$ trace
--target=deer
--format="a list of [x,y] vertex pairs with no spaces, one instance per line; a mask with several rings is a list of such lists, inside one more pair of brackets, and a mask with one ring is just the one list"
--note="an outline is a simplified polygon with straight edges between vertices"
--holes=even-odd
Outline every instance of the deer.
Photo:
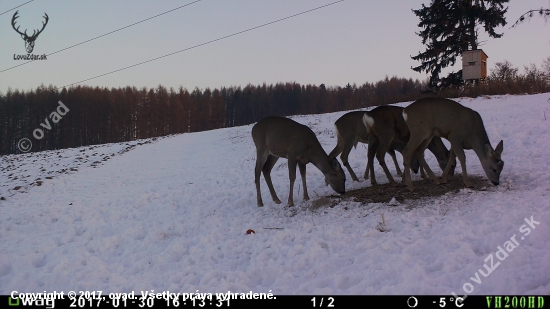
[[[502,139],[493,150],[481,117],[479,113],[450,99],[432,97],[419,99],[408,106],[403,110],[402,115],[410,130],[410,138],[403,152],[403,161],[405,168],[403,181],[410,191],[414,190],[410,173],[407,173],[406,167],[410,165],[413,155],[419,158],[420,165],[426,168],[427,173],[435,184],[440,185],[438,180],[423,159],[423,153],[430,140],[435,136],[447,139],[451,145],[450,153],[452,158],[458,157],[462,168],[463,183],[467,187],[473,187],[467,176],[465,150],[473,150],[476,154],[488,179],[497,187],[504,163],[501,159],[503,148]],[[451,167],[449,161],[442,174],[442,183],[446,183],[447,176]]]
[[20,17],[16,14],[18,14],[18,11],[16,11],[13,16],[12,19],[11,23],[14,30],[21,35],[21,36],[25,42],[25,47],[27,51],[27,53],[31,54],[34,48],[35,41],[38,36],[45,28],[49,20],[48,14],[44,13],[43,17],[46,21],[42,23],[43,25],[41,30],[34,30],[32,35],[30,36],[27,35],[27,31],[26,29],[23,33],[19,31],[19,25],[16,29],[16,19]]
[[274,189],[271,179],[270,172],[279,158],[287,158],[288,164],[290,187],[288,202],[288,206],[294,206],[293,195],[293,189],[296,176],[296,164],[299,168],[303,187],[303,197],[305,201],[309,200],[306,182],[306,164],[311,163],[319,169],[325,175],[325,182],[329,183],[334,191],[340,194],[345,194],[345,175],[338,161],[334,158],[330,158],[323,149],[314,132],[308,127],[288,118],[271,116],[261,120],[254,125],[251,133],[256,149],[257,155],[255,169],[255,182],[257,194],[257,205],[262,208],[263,204],[260,189],[260,176],[262,172],[269,188],[273,201],[277,204],[281,203]]
[[[337,144],[334,149],[330,152],[329,157],[334,158],[339,155],[342,162],[348,171],[353,181],[360,181],[349,164],[348,158],[352,148],[356,147],[359,142],[366,144],[369,144],[369,150],[373,146],[369,142],[369,134],[363,121],[363,116],[365,115],[365,111],[353,111],[345,114],[338,119],[335,123],[335,128],[337,139]],[[396,141],[391,143],[391,145],[387,151],[392,158],[398,175],[403,176],[395,155],[395,150],[401,152],[406,143]],[[418,172],[419,165],[418,160],[413,159],[411,163],[411,167],[414,173]],[[369,179],[369,166],[367,162],[367,167],[365,171],[364,179]]]
[[[373,160],[375,156],[385,173],[390,183],[395,186],[399,185],[392,177],[385,163],[384,156],[392,144],[402,145],[401,152],[410,139],[410,131],[402,115],[404,108],[397,106],[385,105],[387,106],[380,106],[370,111],[366,111],[362,119],[369,135],[369,139],[368,162],[367,167],[371,172],[371,184],[376,185]],[[439,137],[435,136],[428,143],[427,147],[435,156],[441,169],[444,170],[449,163],[450,167],[448,171],[453,176],[456,163],[456,159],[451,158],[450,152]],[[423,158],[417,156],[412,158],[412,162],[419,164]],[[420,169],[422,178],[426,178],[424,170],[428,171],[420,164]],[[408,167],[415,167],[412,163]],[[403,168],[407,171],[407,165]]]

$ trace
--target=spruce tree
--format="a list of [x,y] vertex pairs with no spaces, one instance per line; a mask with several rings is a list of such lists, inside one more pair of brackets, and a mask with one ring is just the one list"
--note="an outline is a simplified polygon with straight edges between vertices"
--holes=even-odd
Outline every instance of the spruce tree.
[[439,75],[443,68],[454,65],[457,57],[464,51],[477,49],[479,44],[478,33],[480,27],[493,38],[499,38],[503,35],[494,31],[497,27],[507,25],[504,16],[508,8],[503,6],[510,0],[432,0],[429,6],[422,5],[420,9],[412,10],[414,14],[420,18],[419,27],[424,29],[417,33],[422,39],[422,43],[428,48],[411,59],[420,61],[421,65],[411,68],[419,73],[424,71],[430,74],[429,87],[437,89],[461,82],[457,77],[462,71],[450,73],[448,77],[441,79]]

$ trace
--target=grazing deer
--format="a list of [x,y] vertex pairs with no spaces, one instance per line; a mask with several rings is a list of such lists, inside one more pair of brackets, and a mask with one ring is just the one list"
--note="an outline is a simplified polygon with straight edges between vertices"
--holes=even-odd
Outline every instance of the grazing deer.
[[[371,173],[371,184],[376,184],[373,161],[375,154],[379,163],[383,169],[389,181],[393,185],[398,185],[394,180],[386,166],[384,158],[385,154],[392,144],[405,145],[408,143],[410,135],[409,129],[402,115],[404,108],[396,106],[391,106],[380,106],[370,111],[365,112],[363,119],[364,125],[370,136],[369,140],[368,161],[368,167]],[[439,137],[435,136],[429,141],[428,148],[435,156],[442,170],[446,168],[449,161],[450,164],[450,172],[453,176],[456,164],[456,160],[450,157],[450,153],[445,146]],[[420,167],[422,177],[425,178],[422,164]],[[412,159],[418,164],[417,156]]]
[[[423,158],[423,152],[430,140],[435,136],[442,137],[450,141],[451,147],[451,158],[458,157],[462,167],[463,181],[466,187],[471,187],[471,183],[467,176],[464,149],[472,149],[476,153],[485,172],[490,181],[495,185],[499,185],[499,179],[504,163],[501,159],[501,154],[503,150],[503,141],[501,140],[495,149],[492,148],[481,117],[477,112],[454,101],[442,98],[423,98],[414,102],[404,109],[403,116],[410,130],[410,139],[403,152],[405,171],[403,182],[407,185],[409,190],[413,192],[412,180],[407,170],[414,153],[420,160],[420,164],[425,167],[428,174],[435,184],[440,183],[426,164]],[[450,169],[450,163],[445,167],[442,177],[442,182],[446,184],[446,178]]]
[[[357,146],[358,142],[369,144],[369,150],[373,147],[369,142],[369,135],[363,121],[364,111],[352,111],[354,112],[349,112],[340,117],[335,123],[335,127],[337,138],[337,144],[334,149],[330,152],[329,157],[334,158],[339,155],[342,162],[350,174],[353,181],[359,181],[356,175],[352,169],[348,161],[348,158],[352,148]],[[401,176],[402,174],[395,155],[395,150],[401,152],[407,143],[393,142],[387,151],[393,159],[398,175]],[[416,174],[418,171],[419,165],[417,160],[413,159],[411,163],[411,167]],[[367,167],[363,178],[368,179],[369,173],[369,166],[367,162]]]
[[49,16],[45,13],[44,20],[45,18],[45,22],[43,22],[42,29],[38,30],[34,30],[32,35],[31,36],[27,35],[27,31],[26,29],[23,33],[19,31],[19,27],[18,25],[16,29],[16,19],[20,17],[18,15],[18,11],[16,11],[13,16],[12,18],[12,22],[11,23],[13,28],[17,33],[21,35],[21,36],[25,42],[25,47],[27,51],[27,53],[32,53],[32,52],[34,48],[35,41],[39,34],[43,31],[47,24],[49,20]]
[[313,131],[308,127],[285,117],[265,117],[252,127],[252,136],[257,152],[257,157],[255,169],[255,182],[257,193],[257,206],[263,206],[260,189],[260,175],[262,171],[274,202],[280,204],[281,202],[277,196],[270,177],[270,172],[279,158],[287,158],[290,182],[290,189],[288,201],[288,206],[293,206],[293,187],[296,176],[296,165],[299,166],[303,187],[303,194],[304,200],[309,200],[306,183],[306,164],[312,162],[324,175],[326,180],[337,193],[345,194],[345,175],[337,160],[328,156],[322,147]]

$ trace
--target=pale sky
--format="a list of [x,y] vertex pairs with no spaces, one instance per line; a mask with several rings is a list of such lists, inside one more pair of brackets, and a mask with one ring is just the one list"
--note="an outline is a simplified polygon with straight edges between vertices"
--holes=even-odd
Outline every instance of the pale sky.
[[[420,8],[422,3],[429,5],[430,0],[346,0],[318,10],[195,48],[161,59],[81,83],[85,85],[105,87],[155,87],[160,84],[169,88],[182,86],[188,89],[254,85],[284,82],[333,86],[343,86],[349,83],[358,85],[383,79],[386,75],[424,80],[427,75],[412,71],[411,67],[421,64],[409,58],[426,49],[416,32],[422,30],[417,25],[419,20],[410,10]],[[204,43],[330,3],[336,0],[203,0],[156,18],[50,56],[47,60],[37,61],[0,73],[0,91],[5,93],[8,88],[24,90],[34,89],[41,84],[60,87]],[[18,9],[17,25],[29,34],[42,26],[44,12],[49,15],[49,23],[36,40],[33,55],[49,54],[191,2],[170,0],[154,1],[121,0],[111,1],[98,0],[90,1],[36,0],[0,16],[0,71],[25,62],[21,60],[14,60],[14,55],[26,54],[24,40],[11,27],[12,16]],[[550,24],[537,16],[515,28],[508,29],[522,14],[531,9],[550,8],[549,0],[511,0],[506,18],[508,25],[496,31],[505,35],[499,39],[490,39],[481,31],[482,48],[488,56],[489,69],[493,68],[495,62],[507,60],[523,72],[523,66],[533,63],[539,66],[550,54]],[[0,0],[0,14],[20,5],[29,0]],[[445,70],[443,74],[460,69],[457,64],[454,68]]]

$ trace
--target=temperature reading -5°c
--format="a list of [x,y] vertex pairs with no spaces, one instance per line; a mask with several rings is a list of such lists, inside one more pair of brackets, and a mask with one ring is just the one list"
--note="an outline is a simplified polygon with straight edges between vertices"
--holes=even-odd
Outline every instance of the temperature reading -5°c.
[[[461,308],[463,306],[462,301],[463,303],[463,298],[459,297],[453,298],[454,297],[450,297],[449,302],[454,304],[457,308]],[[444,308],[445,308],[447,304],[446,302],[446,298],[444,297],[440,297],[439,302],[439,307]],[[434,302],[435,304],[435,301]]]
[[329,297],[325,299],[324,297],[320,297],[318,300],[315,296],[311,299],[314,308],[318,307],[322,309],[323,305],[328,308],[334,307],[334,299],[333,297]]

